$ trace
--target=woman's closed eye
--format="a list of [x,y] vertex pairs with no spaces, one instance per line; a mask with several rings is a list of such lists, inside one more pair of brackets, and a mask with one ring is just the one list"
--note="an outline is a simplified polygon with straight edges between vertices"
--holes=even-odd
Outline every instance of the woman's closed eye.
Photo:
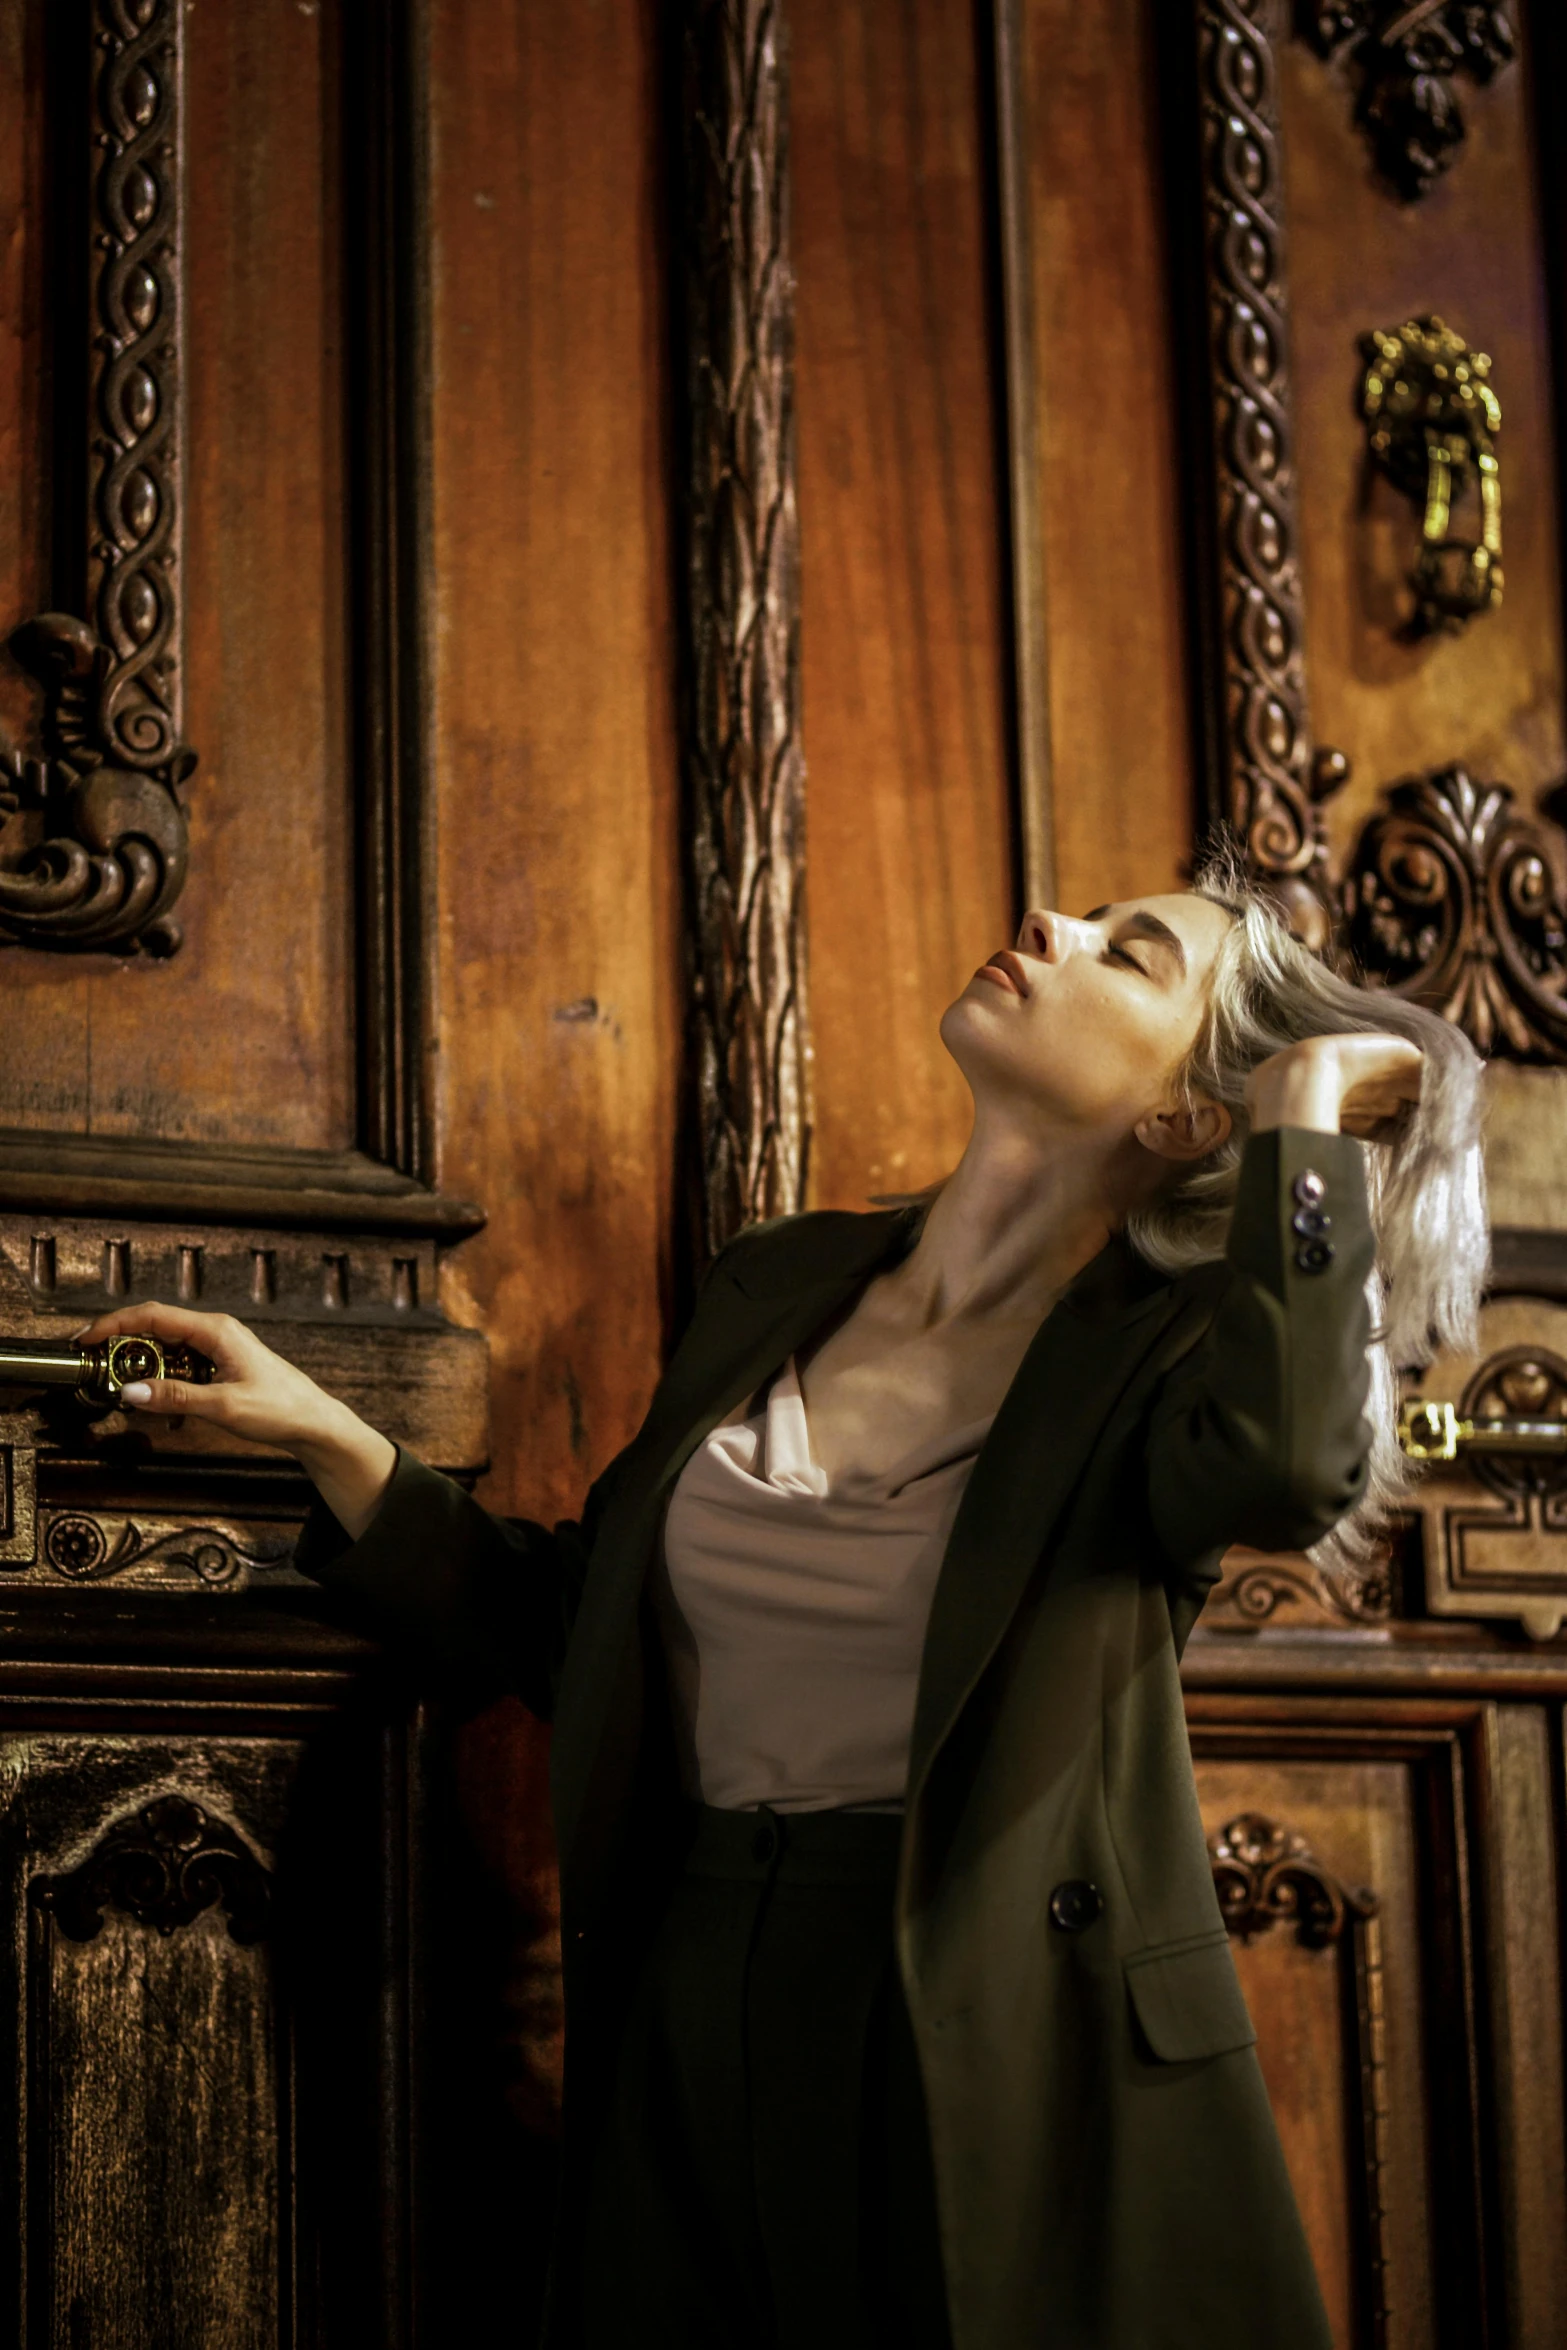
[[1123,944],[1112,941],[1107,943],[1106,956],[1118,958],[1142,976],[1147,977],[1151,975],[1146,967]]

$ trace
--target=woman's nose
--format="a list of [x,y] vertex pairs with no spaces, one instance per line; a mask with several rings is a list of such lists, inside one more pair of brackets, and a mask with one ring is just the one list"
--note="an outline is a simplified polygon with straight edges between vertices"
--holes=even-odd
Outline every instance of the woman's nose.
[[1051,963],[1061,963],[1082,943],[1080,933],[1087,927],[1050,910],[1033,909],[1024,916],[1017,942],[1017,951]]

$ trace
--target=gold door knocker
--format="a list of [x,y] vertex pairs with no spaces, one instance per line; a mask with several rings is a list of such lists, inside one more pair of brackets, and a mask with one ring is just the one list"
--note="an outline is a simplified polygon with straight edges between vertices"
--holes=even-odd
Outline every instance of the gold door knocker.
[[[1435,314],[1410,320],[1395,330],[1376,330],[1360,339],[1367,366],[1360,393],[1373,463],[1423,511],[1421,548],[1411,579],[1416,599],[1415,634],[1458,631],[1473,617],[1501,605],[1503,591],[1500,476],[1494,442],[1501,425],[1500,405],[1489,381],[1491,359],[1468,345]],[[1475,482],[1480,510],[1478,539],[1452,535],[1452,511]]]

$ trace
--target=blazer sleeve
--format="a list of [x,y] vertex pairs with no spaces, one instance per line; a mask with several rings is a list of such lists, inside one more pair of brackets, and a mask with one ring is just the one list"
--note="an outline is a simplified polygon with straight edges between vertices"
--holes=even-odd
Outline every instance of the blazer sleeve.
[[[355,1621],[447,1681],[474,1691],[515,1692],[543,1719],[552,1720],[555,1696],[603,1508],[619,1464],[612,1461],[587,1495],[581,1520],[544,1524],[492,1515],[452,1480],[400,1447],[394,1472],[371,1526],[354,1542],[319,1499],[309,1513],[294,1559],[299,1570],[343,1596]],[[702,1282],[695,1311],[716,1289],[715,1276],[755,1238],[755,1227],[720,1251]]]
[[320,1500],[311,1509],[295,1556],[297,1568],[347,1599],[350,1614],[366,1629],[430,1668],[438,1678],[478,1693],[515,1692],[543,1719],[549,1718],[598,1516],[603,1480],[590,1493],[582,1520],[546,1525],[491,1515],[456,1483],[400,1447],[394,1472],[371,1525],[353,1542]]
[[1365,1146],[1351,1138],[1283,1127],[1247,1140],[1226,1255],[1229,1275],[1206,1335],[1168,1377],[1155,1405],[1149,1448],[1149,1499],[1156,1533],[1179,1579],[1208,1582],[1223,1550],[1238,1542],[1269,1551],[1303,1549],[1327,1534],[1364,1491],[1370,1442],[1365,1412],[1371,1333],[1367,1286],[1375,1255],[1365,1184]]

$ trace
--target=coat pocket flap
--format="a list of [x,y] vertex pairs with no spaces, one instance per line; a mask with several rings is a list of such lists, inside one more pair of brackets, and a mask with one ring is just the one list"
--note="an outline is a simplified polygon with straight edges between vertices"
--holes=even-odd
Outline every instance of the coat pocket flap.
[[1256,2038],[1230,1952],[1227,1933],[1223,1928],[1199,1939],[1152,1946],[1129,1955],[1124,1962],[1125,1979],[1138,2021],[1154,2056],[1169,2063],[1205,2059],[1253,2045]]

